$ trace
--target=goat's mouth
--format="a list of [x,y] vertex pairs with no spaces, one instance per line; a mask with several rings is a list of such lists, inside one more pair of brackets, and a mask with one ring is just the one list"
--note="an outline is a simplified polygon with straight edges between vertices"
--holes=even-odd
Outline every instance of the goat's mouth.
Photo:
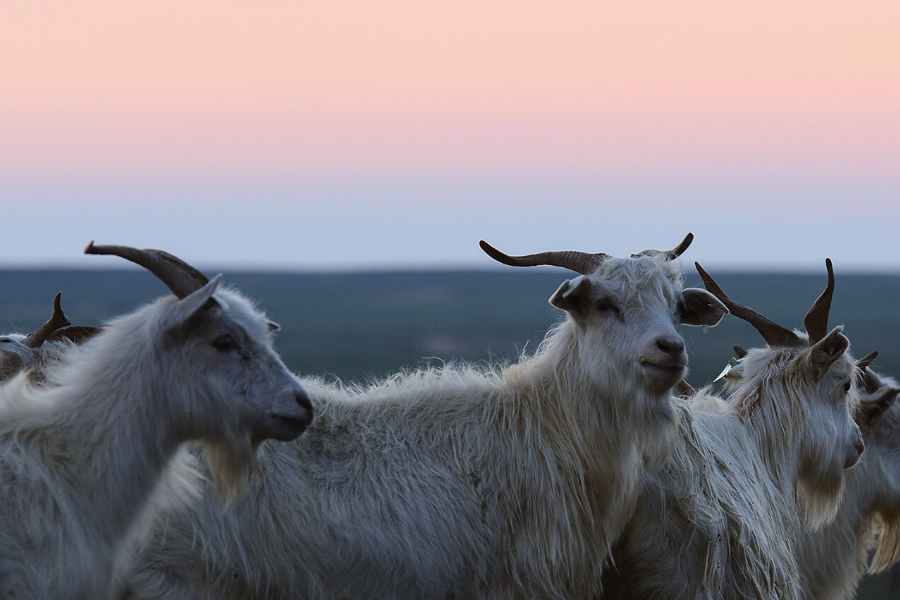
[[280,441],[290,441],[297,438],[305,431],[312,421],[312,411],[305,411],[299,414],[281,414],[273,412],[267,414],[258,437]]
[[685,359],[677,359],[661,361],[657,361],[641,358],[640,363],[644,370],[645,374],[653,383],[668,387],[672,387],[683,378],[687,364]]

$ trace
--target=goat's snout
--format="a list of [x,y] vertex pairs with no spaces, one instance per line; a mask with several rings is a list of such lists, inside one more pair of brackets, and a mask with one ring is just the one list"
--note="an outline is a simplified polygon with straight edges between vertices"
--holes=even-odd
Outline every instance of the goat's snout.
[[305,389],[298,384],[276,398],[271,409],[267,414],[263,427],[265,431],[265,436],[280,441],[290,441],[302,434],[311,423],[313,419],[313,409],[311,400]]
[[865,450],[865,446],[861,434],[858,434],[854,442],[854,453],[849,454],[845,462],[844,468],[848,469],[856,465],[859,461]]
[[664,353],[677,357],[681,355],[684,351],[685,346],[683,340],[679,337],[661,337],[656,339],[656,348]]

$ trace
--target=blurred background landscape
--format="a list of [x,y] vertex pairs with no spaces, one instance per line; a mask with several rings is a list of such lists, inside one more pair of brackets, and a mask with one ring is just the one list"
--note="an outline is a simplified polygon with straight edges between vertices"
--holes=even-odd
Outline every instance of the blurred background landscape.
[[[573,275],[561,269],[542,268],[519,270],[511,269],[335,273],[288,273],[225,271],[224,282],[242,290],[283,327],[276,335],[276,347],[292,371],[364,382],[426,363],[457,360],[496,363],[515,360],[521,351],[534,352],[548,328],[564,316],[547,302],[560,283]],[[31,332],[50,316],[54,294],[63,291],[62,308],[75,325],[95,325],[168,293],[164,286],[146,272],[135,270],[0,269],[0,332]],[[900,375],[900,310],[900,275],[842,274],[838,269],[830,325],[843,325],[855,356],[860,357],[875,349],[880,353],[873,367],[884,374]],[[827,283],[824,261],[819,273],[710,272],[730,296],[785,326],[802,329],[805,313]],[[733,355],[733,344],[749,348],[762,344],[761,336],[747,323],[728,316],[715,328],[683,327],[690,360],[689,382],[697,388],[713,380]],[[865,580],[858,600],[878,600],[900,597],[900,567],[892,572]],[[687,286],[702,286],[694,268],[687,265]],[[219,271],[204,269],[209,276]]]

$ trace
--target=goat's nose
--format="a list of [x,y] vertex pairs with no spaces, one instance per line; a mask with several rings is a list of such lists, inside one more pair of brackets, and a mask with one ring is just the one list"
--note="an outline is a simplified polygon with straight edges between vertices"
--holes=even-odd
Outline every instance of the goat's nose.
[[667,354],[675,356],[680,355],[684,350],[684,343],[681,338],[673,337],[665,337],[663,338],[657,338],[656,343],[658,349]]
[[304,389],[300,388],[294,392],[294,398],[298,405],[305,409],[308,421],[306,422],[307,426],[312,421],[313,413],[313,409],[311,401],[308,395]]

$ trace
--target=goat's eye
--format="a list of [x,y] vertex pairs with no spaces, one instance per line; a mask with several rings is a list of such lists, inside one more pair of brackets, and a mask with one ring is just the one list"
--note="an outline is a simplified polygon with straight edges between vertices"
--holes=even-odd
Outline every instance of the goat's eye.
[[603,298],[595,301],[595,307],[598,311],[603,312],[610,312],[610,311],[618,313],[619,309],[617,305],[611,300],[607,298]]
[[848,380],[844,382],[843,387],[845,393],[847,393],[849,392],[851,388],[851,384],[850,380]]
[[678,300],[676,304],[676,314],[681,315],[683,315],[686,311],[686,303],[682,300]]
[[238,345],[231,334],[224,334],[215,338],[212,342],[212,346],[217,350],[221,352],[227,352],[238,348]]

